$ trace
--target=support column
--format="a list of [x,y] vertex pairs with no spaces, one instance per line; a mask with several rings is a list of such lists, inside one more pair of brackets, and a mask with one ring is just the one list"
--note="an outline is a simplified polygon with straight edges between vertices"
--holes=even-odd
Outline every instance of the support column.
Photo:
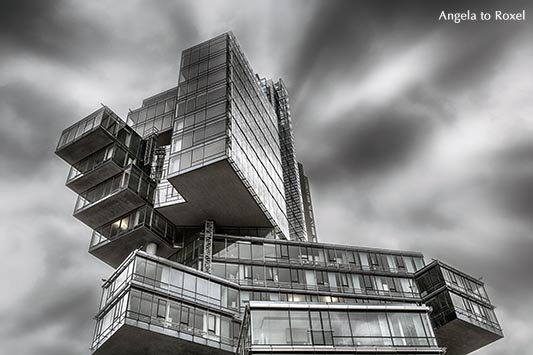
[[151,242],[146,245],[146,253],[150,255],[154,255],[155,256],[157,252],[158,246],[156,243]]
[[205,220],[204,239],[204,244],[203,271],[210,274],[211,272],[212,249],[214,230],[214,222],[211,220]]

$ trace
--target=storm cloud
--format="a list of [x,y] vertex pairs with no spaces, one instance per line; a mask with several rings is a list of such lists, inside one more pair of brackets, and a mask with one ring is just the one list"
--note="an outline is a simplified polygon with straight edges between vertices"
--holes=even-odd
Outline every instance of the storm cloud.
[[528,1],[318,1],[130,1],[126,2],[48,0],[44,1],[9,0],[0,2],[0,116],[0,192],[2,197],[0,226],[4,292],[0,296],[0,312],[4,315],[0,330],[0,350],[7,354],[87,354],[94,325],[92,318],[97,309],[101,279],[107,278],[112,270],[86,253],[91,231],[71,217],[76,195],[63,186],[69,167],[53,155],[61,130],[98,108],[103,102],[123,117],[144,98],[176,85],[181,50],[228,30],[233,30],[254,69],[262,76],[283,79],[289,89],[298,156],[310,177],[319,241],[422,251],[428,260],[439,258],[477,277],[483,277],[507,338],[476,352],[481,355],[533,354],[529,346],[533,315],[531,268],[533,204],[533,115],[532,22],[527,16],[524,22],[475,21],[457,24],[437,20],[441,11],[526,11],[528,17],[533,11]]

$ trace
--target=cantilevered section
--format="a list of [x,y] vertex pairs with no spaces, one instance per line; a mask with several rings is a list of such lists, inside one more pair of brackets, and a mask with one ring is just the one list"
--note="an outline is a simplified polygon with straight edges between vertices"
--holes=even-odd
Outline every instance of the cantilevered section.
[[134,165],[130,165],[124,172],[109,179],[90,189],[79,195],[74,212],[74,216],[84,223],[93,228],[96,228],[123,215],[132,210],[152,201],[155,187],[155,182],[142,172],[141,169]]
[[157,209],[177,225],[201,225],[207,216],[215,221],[217,225],[234,226],[272,227],[271,223],[257,201],[250,193],[241,179],[226,159],[209,164],[199,169],[194,169],[182,174],[169,177],[168,181],[177,189],[186,202]]
[[377,305],[356,305],[321,303],[252,302],[247,307],[242,328],[242,334],[237,352],[242,355],[257,354],[284,354],[288,352],[292,354],[320,353],[379,354],[389,353],[398,354],[444,354],[444,349],[438,347],[428,316],[429,307],[414,305],[397,305],[393,306]]
[[208,345],[209,340],[194,335],[194,330],[184,327],[180,330],[174,329],[170,329],[162,324],[159,326],[149,325],[141,321],[129,318],[125,314],[121,317],[122,323],[117,324],[117,329],[114,329],[109,338],[99,347],[94,350],[92,354],[97,355],[177,355],[185,354],[206,355],[234,355],[233,349],[225,350]]
[[61,136],[55,153],[64,160],[72,165],[103,148],[118,139],[119,135],[126,137],[133,130],[126,126],[125,122],[123,121],[107,107],[104,106],[98,110],[63,131]]
[[167,179],[187,202],[160,211],[177,224],[181,223],[175,217],[183,218],[188,223],[203,222],[206,218],[214,220],[218,225],[241,226],[274,227],[280,238],[289,238],[289,230],[286,212],[277,117],[273,106],[269,103],[249,65],[232,34],[227,33],[183,51],[179,79],[176,116],[172,138]]
[[416,273],[415,277],[423,300],[427,305],[432,307],[431,320],[435,330],[435,334],[440,345],[445,346],[448,350],[447,354],[456,355],[461,355],[469,353],[493,342],[504,336],[494,312],[494,307],[490,302],[482,282],[442,262],[435,260]]
[[164,217],[147,205],[145,205],[125,215],[94,230],[90,244],[89,253],[103,261],[114,268],[118,267],[132,251],[140,248],[144,248],[148,243],[155,243],[158,247],[158,255],[167,258],[181,248],[186,232],[195,232],[195,228],[177,228]]
[[236,287],[229,282],[175,263],[137,251],[124,261],[103,286],[103,292],[92,348],[94,354],[131,354],[176,355],[185,353],[205,355],[211,354],[228,355],[235,352],[240,326],[238,318],[238,292]]
[[137,157],[120,144],[116,142],[83,159],[71,167],[67,180],[65,185],[77,193],[81,193],[97,185],[119,173],[128,165],[132,163]]

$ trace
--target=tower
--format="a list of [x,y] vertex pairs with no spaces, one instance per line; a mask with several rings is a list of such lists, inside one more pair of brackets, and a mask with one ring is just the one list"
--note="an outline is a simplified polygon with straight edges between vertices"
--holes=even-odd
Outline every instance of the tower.
[[116,269],[104,283],[91,350],[95,355],[120,354],[272,354],[347,353],[376,354],[443,354],[446,346],[451,354],[465,354],[504,336],[482,282],[439,261],[425,265],[422,253],[318,243],[310,197],[309,182],[296,158],[287,91],[282,81],[274,82],[255,75],[232,33],[225,33],[182,52],[178,85],[144,100],[140,108],[130,111],[125,122],[105,106],[63,131],[55,153],[72,166],[65,184],[79,195],[73,215],[94,230],[88,252]]

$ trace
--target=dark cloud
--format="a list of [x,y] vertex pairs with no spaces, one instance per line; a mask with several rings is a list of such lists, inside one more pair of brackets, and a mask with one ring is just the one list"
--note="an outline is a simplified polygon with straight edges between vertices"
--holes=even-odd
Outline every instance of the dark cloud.
[[33,1],[25,0],[7,0],[0,3],[0,38],[3,44],[6,55],[12,55],[11,51],[22,51],[31,54],[51,58],[55,60],[66,60],[71,64],[75,59],[78,65],[86,60],[92,60],[98,57],[98,53],[109,48],[109,37],[106,33],[105,29],[97,24],[94,19],[88,18],[77,12],[73,2],[58,0]]
[[[108,277],[111,270],[86,253],[90,231],[70,216],[75,198],[63,185],[68,168],[53,155],[61,130],[98,107],[102,100],[123,116],[127,107],[137,107],[142,98],[175,85],[180,51],[222,31],[234,30],[252,64],[262,62],[261,76],[282,77],[291,90],[291,108],[299,150],[310,180],[321,241],[420,250],[429,258],[438,257],[471,274],[484,277],[508,338],[477,352],[481,355],[526,354],[529,340],[521,330],[530,326],[533,310],[524,300],[532,294],[529,251],[533,248],[529,234],[533,212],[532,137],[526,120],[532,115],[527,100],[521,108],[524,118],[509,129],[509,137],[494,145],[503,148],[484,152],[485,160],[463,160],[456,150],[475,157],[477,146],[460,137],[464,122],[482,122],[483,127],[500,124],[485,118],[486,113],[503,109],[487,99],[496,91],[499,100],[516,93],[503,92],[491,82],[496,76],[517,71],[528,78],[527,67],[512,68],[507,58],[532,45],[522,41],[533,23],[438,23],[439,11],[519,10],[532,8],[528,2],[468,1],[292,1],[282,6],[273,2],[257,2],[259,10],[245,2],[135,1],[130,3],[8,0],[0,2],[0,39],[4,60],[0,66],[0,109],[3,124],[0,130],[1,189],[5,221],[0,227],[6,237],[4,255],[14,262],[16,254],[25,255],[19,271],[39,275],[31,285],[10,285],[16,298],[6,300],[8,320],[0,326],[0,341],[10,354],[86,354],[94,326],[92,318],[100,296],[99,279]],[[405,81],[383,80],[379,87],[356,98],[352,91],[366,91],[362,82],[387,67],[392,67],[413,50],[430,42],[431,46],[419,52],[412,65],[404,66]],[[444,166],[438,171],[425,170],[430,159]],[[517,118],[513,108],[504,111],[508,121]],[[470,136],[473,141],[493,141],[493,137]],[[532,91],[527,88],[515,94],[530,97]],[[520,132],[521,142],[513,143],[512,133]],[[395,85],[391,98],[380,94]],[[331,101],[345,104],[342,109],[328,106]],[[476,104],[487,111],[472,110]],[[442,151],[435,153],[437,140]]]
[[[385,48],[379,48],[379,41],[387,40],[391,45],[403,45],[407,48],[431,32],[441,30],[457,40],[449,51],[479,52],[483,49],[476,50],[479,41],[490,42],[491,46],[485,50],[495,54],[505,43],[500,27],[492,22],[481,24],[467,22],[455,27],[437,20],[441,11],[451,12],[470,11],[489,11],[498,7],[495,2],[478,2],[449,1],[445,3],[440,2],[414,1],[404,2],[377,1],[371,2],[363,1],[334,0],[319,3],[312,19],[308,22],[306,35],[294,52],[292,57],[288,80],[296,88],[310,79],[315,69],[318,71],[317,76],[327,76],[342,77],[345,70],[352,68],[355,63],[363,69],[373,66],[372,59]],[[481,64],[485,61],[492,61],[494,57],[472,54],[473,57],[463,56],[464,60],[472,63],[471,72],[475,63]],[[522,3],[509,5],[505,9],[523,9]],[[461,63],[453,63],[451,67],[462,73]],[[504,26],[510,32],[520,30],[518,26]],[[498,36],[497,40],[486,34],[489,30],[493,35]]]
[[73,104],[69,106],[59,98],[53,96],[42,87],[23,81],[12,82],[0,87],[0,107],[2,108],[3,122],[9,128],[0,130],[0,159],[5,165],[9,165],[11,169],[6,169],[2,172],[8,176],[18,175],[29,176],[38,173],[42,166],[50,163],[53,158],[53,152],[63,128],[68,127],[71,117],[76,117],[79,112]]
[[492,185],[492,195],[497,204],[505,214],[511,217],[516,218],[529,223],[533,223],[533,170],[519,172],[502,172],[501,176],[496,176]]
[[514,220],[533,225],[533,145],[530,138],[527,140],[520,140],[516,142],[510,143],[489,156],[487,164],[490,176],[487,176],[485,181],[486,191],[486,195],[490,196],[490,200],[498,212]]
[[363,180],[368,177],[377,178],[409,164],[416,156],[431,136],[435,123],[430,117],[420,116],[416,113],[403,110],[401,107],[394,105],[389,109],[369,111],[368,109],[356,110],[349,112],[346,117],[338,122],[324,127],[317,138],[322,144],[324,153],[319,155],[322,159],[312,161],[306,165],[308,172],[314,179],[315,184],[323,182],[330,184],[344,179]]

